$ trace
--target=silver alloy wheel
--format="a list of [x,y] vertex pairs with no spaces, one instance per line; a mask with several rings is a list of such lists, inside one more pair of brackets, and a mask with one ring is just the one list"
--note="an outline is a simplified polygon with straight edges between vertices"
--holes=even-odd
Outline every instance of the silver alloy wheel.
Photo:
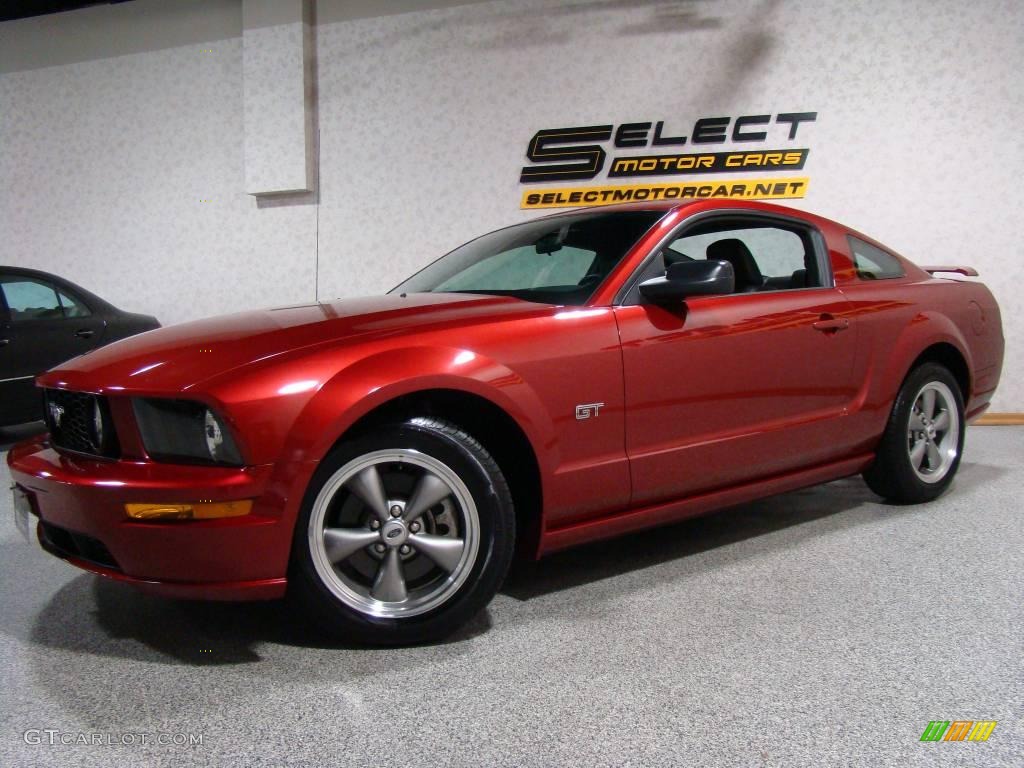
[[931,381],[924,385],[915,397],[909,419],[907,433],[907,448],[911,466],[919,479],[930,484],[940,482],[949,471],[958,454],[960,429],[958,408],[955,397],[949,387],[941,381]]
[[363,614],[384,618],[409,617],[430,611],[452,597],[465,582],[476,560],[480,542],[480,527],[477,507],[466,485],[451,468],[433,457],[409,448],[370,452],[345,464],[326,481],[314,503],[308,526],[308,542],[313,564],[323,584],[343,603]]

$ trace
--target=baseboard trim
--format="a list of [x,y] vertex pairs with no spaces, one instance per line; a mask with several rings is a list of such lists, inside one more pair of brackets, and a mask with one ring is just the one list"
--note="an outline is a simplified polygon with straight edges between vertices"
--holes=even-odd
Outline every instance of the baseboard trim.
[[1017,412],[1015,413],[987,413],[982,415],[972,423],[976,425],[989,426],[1024,425],[1024,413]]

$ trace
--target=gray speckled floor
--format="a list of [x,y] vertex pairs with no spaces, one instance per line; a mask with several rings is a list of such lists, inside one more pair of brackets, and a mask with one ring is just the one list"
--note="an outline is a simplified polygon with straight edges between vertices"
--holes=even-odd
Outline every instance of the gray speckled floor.
[[[0,494],[0,671],[0,766],[127,765],[533,766],[588,765],[841,766],[1024,766],[1024,600],[1024,534],[1020,498],[1024,477],[1024,429],[971,428],[964,463],[954,489],[936,504],[904,508],[882,505],[855,479],[775,498],[681,525],[555,556],[513,581],[469,630],[447,644],[408,650],[369,650],[334,646],[294,622],[281,604],[211,605],[161,601],[77,571],[22,544],[13,525],[9,497]],[[28,730],[110,734],[201,733],[202,746],[53,745],[25,743]],[[986,743],[919,743],[929,720],[990,719],[999,723]]]

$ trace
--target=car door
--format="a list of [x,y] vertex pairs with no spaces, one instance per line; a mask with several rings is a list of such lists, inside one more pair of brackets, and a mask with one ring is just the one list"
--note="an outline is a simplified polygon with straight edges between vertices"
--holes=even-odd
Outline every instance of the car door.
[[672,237],[642,272],[641,279],[663,273],[666,260],[713,258],[733,263],[737,279],[736,293],[690,299],[673,306],[659,306],[643,301],[636,289],[616,311],[623,351],[627,445],[635,505],[690,495],[826,462],[842,454],[841,421],[857,390],[852,379],[856,332],[846,299],[834,288],[823,239],[816,230],[797,221],[731,216],[706,219]]
[[0,408],[0,421],[9,424],[41,418],[40,399],[34,387],[35,376],[101,343],[106,322],[80,298],[64,288],[39,278],[12,273],[0,273],[0,292],[3,296],[4,317],[0,333],[0,394],[3,404]]

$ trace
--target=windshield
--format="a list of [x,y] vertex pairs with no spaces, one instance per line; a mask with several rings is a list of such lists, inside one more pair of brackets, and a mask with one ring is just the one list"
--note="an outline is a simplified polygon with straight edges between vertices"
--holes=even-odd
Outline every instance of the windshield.
[[603,212],[589,211],[580,213],[533,221],[509,227],[483,236],[455,250],[431,264],[392,290],[400,293],[441,292],[473,293],[512,296],[535,302],[562,305],[581,305],[586,303],[599,285],[630,249],[665,213],[658,211],[629,211]]

